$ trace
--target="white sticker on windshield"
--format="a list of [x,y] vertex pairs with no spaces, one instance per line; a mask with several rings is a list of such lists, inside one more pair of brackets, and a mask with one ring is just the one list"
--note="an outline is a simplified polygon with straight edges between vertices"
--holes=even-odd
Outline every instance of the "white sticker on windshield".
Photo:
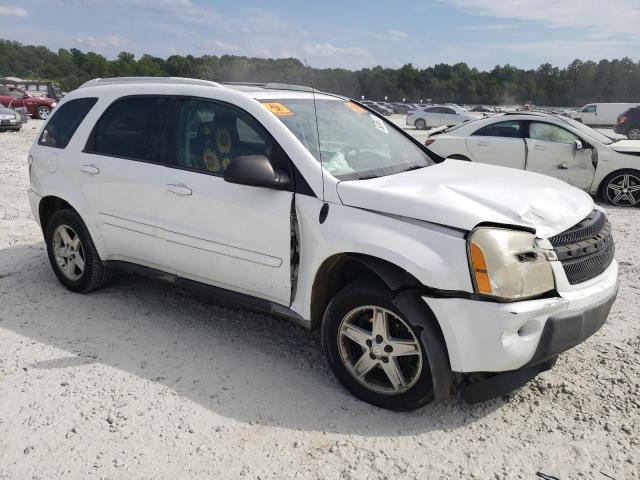
[[386,126],[383,121],[379,118],[371,114],[370,115],[370,116],[373,121],[376,128],[388,135],[388,131]]

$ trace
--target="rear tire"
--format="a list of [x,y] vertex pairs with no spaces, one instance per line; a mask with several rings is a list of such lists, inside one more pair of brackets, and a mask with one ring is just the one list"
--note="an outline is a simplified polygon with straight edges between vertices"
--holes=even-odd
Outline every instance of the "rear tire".
[[36,109],[36,117],[41,120],[46,120],[49,116],[51,112],[50,108],[45,106],[41,106]]
[[624,169],[612,173],[605,178],[600,185],[599,192],[600,199],[608,204],[620,207],[637,207],[640,203],[640,171],[631,169]]
[[65,287],[74,292],[87,293],[102,287],[111,279],[112,272],[102,263],[88,230],[78,213],[71,209],[63,209],[54,213],[50,219],[46,228],[45,238],[49,260],[56,276]]
[[433,380],[426,350],[421,337],[424,327],[417,321],[407,319],[394,304],[395,293],[369,282],[356,282],[346,287],[336,295],[327,308],[322,322],[322,338],[323,348],[331,368],[338,380],[355,396],[362,400],[382,408],[399,411],[416,409],[432,401],[434,397]]
[[417,119],[414,124],[415,128],[419,130],[423,130],[427,128],[426,122],[425,120],[420,118],[421,119]]

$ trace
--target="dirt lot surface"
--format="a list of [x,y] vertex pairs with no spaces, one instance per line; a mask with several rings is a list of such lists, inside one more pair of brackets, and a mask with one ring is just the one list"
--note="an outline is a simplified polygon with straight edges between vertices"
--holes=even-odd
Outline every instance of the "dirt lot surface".
[[125,478],[377,479],[452,478],[501,479],[537,479],[536,471],[563,479],[639,479],[640,473],[640,210],[609,209],[621,268],[619,297],[604,328],[586,342],[560,357],[556,367],[508,397],[474,405],[453,401],[402,414],[384,411],[356,400],[333,379],[321,352],[318,334],[270,317],[226,307],[209,298],[140,277],[119,274],[109,287],[89,295],[71,294],[57,282],[49,266],[40,231],[27,207],[27,152],[42,123],[33,120],[19,133],[0,133],[0,479]]

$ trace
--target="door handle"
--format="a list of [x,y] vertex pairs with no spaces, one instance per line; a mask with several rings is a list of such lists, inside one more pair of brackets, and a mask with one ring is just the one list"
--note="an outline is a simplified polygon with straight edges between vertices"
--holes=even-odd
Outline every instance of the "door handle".
[[544,151],[548,150],[548,147],[540,145],[535,145],[534,148],[535,150]]
[[98,174],[100,172],[99,168],[94,165],[80,165],[80,170],[85,173],[93,175]]
[[192,195],[192,190],[184,185],[168,184],[166,187],[167,191],[168,191],[177,195],[182,196],[187,196]]
[[475,144],[478,146],[480,146],[484,147],[489,146],[489,142],[483,141],[479,141]]

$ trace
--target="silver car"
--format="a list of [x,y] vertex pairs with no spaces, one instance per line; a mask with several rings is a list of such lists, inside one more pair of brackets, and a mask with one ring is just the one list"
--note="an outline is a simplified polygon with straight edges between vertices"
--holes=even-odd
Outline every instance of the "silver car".
[[474,120],[477,118],[470,115],[459,107],[448,105],[435,105],[414,111],[409,112],[406,118],[406,124],[413,126],[417,129],[424,129],[445,126],[456,125],[470,120]]
[[8,130],[15,131],[19,131],[23,123],[20,114],[12,109],[6,107],[0,103],[0,131],[4,131]]

